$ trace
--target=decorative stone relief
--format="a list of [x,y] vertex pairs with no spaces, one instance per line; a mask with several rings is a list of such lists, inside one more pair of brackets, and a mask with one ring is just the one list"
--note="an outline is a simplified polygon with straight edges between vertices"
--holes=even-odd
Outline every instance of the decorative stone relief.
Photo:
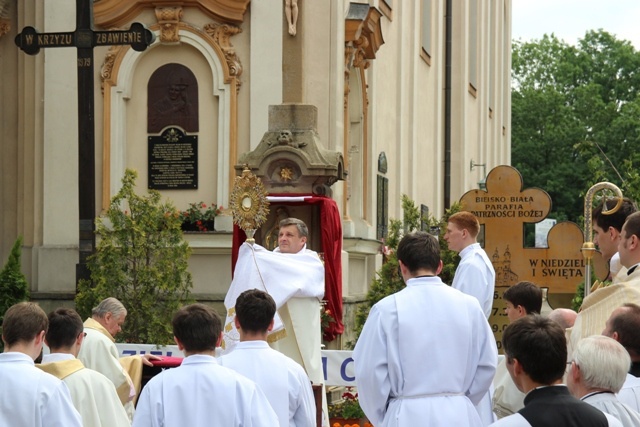
[[155,14],[161,29],[160,34],[160,43],[178,43],[180,39],[179,34],[179,24],[183,15],[182,7],[176,6],[170,7],[156,7]]
[[9,0],[0,0],[0,37],[8,33],[11,29],[10,21],[9,16],[9,8],[11,1]]
[[327,150],[322,147],[317,131],[317,109],[314,105],[294,104],[285,104],[269,106],[269,128],[254,151],[243,154],[240,158],[236,170],[241,170],[246,163],[262,180],[270,193],[310,193],[327,196],[331,194],[330,186],[338,180],[345,180],[344,161],[341,152]]
[[[243,31],[242,29],[236,26],[225,24],[211,23],[204,26],[204,31],[212,37],[214,41],[221,49],[223,51],[226,62],[229,68],[229,72],[230,76],[239,77],[242,73],[243,69],[240,60],[237,55],[234,47],[230,42],[230,37]],[[237,88],[240,88],[240,82],[238,78]]]

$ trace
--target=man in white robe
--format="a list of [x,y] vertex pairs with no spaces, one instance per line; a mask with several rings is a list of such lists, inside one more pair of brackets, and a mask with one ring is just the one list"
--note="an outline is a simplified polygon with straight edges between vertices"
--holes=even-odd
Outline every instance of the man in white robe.
[[596,290],[587,296],[584,300],[573,327],[567,331],[570,341],[570,354],[581,338],[601,334],[609,317],[613,311],[625,303],[634,303],[640,305],[640,261],[640,212],[635,212],[627,217],[618,239],[618,251],[622,265],[627,268],[626,272],[619,274],[617,283]]
[[628,216],[637,211],[637,209],[634,203],[628,198],[624,198],[620,207],[615,213],[609,214],[603,214],[602,211],[606,204],[606,210],[610,210],[614,208],[619,200],[618,198],[610,198],[604,200],[593,210],[592,215],[593,242],[599,250],[603,258],[609,262],[609,276],[606,278],[614,282],[625,281],[627,268],[622,265],[618,251],[618,245],[622,228]]
[[436,238],[424,232],[416,232],[403,237],[398,246],[397,253],[401,274],[408,287],[383,299],[373,306],[358,340],[353,354],[357,387],[361,406],[371,423],[377,427],[394,426],[483,426],[475,406],[487,392],[495,373],[497,361],[497,351],[494,337],[477,300],[446,285],[436,276],[441,270],[440,249]]
[[444,237],[448,244],[449,249],[459,253],[461,259],[454,276],[452,287],[476,298],[480,304],[487,319],[490,317],[493,305],[495,284],[495,271],[485,251],[476,240],[480,230],[480,225],[475,215],[469,212],[462,211],[453,215],[448,219],[447,230]]
[[[225,304],[227,315],[225,323],[224,352],[230,351],[237,342],[239,337],[234,325],[234,305],[239,294],[245,290],[258,288],[267,292],[274,298],[278,309],[273,330],[269,335],[268,340],[272,348],[285,354],[303,367],[313,384],[324,384],[324,374],[322,369],[321,348],[320,302],[324,295],[324,265],[315,251],[305,249],[309,233],[306,224],[301,220],[294,218],[286,218],[279,222],[278,246],[272,253],[257,244],[250,245],[245,242],[240,248],[233,281],[225,298]],[[328,427],[328,412],[325,393],[323,388],[323,425]]]
[[4,315],[2,337],[5,347],[4,353],[0,354],[0,426],[23,427],[82,427],[81,417],[74,407],[67,386],[57,378],[34,367],[34,361],[40,354],[48,324],[46,313],[36,303],[24,302],[10,307]]
[[591,336],[581,340],[574,351],[567,383],[569,389],[574,396],[604,412],[614,416],[620,421],[624,427],[640,427],[640,414],[618,400],[615,395],[621,388],[625,380],[630,363],[630,357],[624,347],[613,339],[605,336]]
[[126,320],[127,311],[120,301],[115,298],[107,298],[92,310],[92,317],[87,319],[84,323],[85,338],[79,352],[78,357],[85,367],[100,372],[114,384],[118,395],[130,419],[132,420],[134,411],[134,399],[137,393],[136,382],[139,384],[143,364],[153,366],[149,360],[160,359],[156,356],[148,354],[141,356],[132,356],[120,358],[115,342],[115,335],[122,330],[122,325]]
[[276,304],[269,294],[260,290],[254,289],[245,291],[238,297],[235,305],[236,313],[235,324],[240,336],[240,341],[231,352],[220,357],[219,361],[222,366],[228,367],[254,381],[266,395],[280,422],[280,427],[316,427],[316,407],[310,381],[303,368],[292,359],[277,351],[270,348],[267,342],[268,332],[273,328]]
[[166,370],[152,378],[142,390],[132,427],[166,427],[177,426],[200,427],[218,426],[223,427],[273,427],[278,425],[278,419],[264,394],[254,382],[230,369],[220,366],[213,355],[222,338],[222,326],[220,318],[214,310],[203,304],[192,304],[181,309],[175,314],[172,321],[174,340],[186,357],[179,367]]
[[82,318],[73,310],[68,308],[60,308],[49,313],[49,328],[45,337],[45,343],[50,347],[50,354],[43,355],[42,364],[37,366],[44,371],[60,379],[68,386],[74,406],[82,416],[82,423],[84,427],[130,427],[130,421],[111,381],[99,372],[85,368],[81,361],[76,358],[84,338]]

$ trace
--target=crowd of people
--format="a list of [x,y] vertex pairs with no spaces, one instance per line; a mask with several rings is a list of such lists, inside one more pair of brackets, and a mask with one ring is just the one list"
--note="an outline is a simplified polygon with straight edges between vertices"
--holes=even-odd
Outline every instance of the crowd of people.
[[[502,336],[504,355],[501,359],[488,320],[494,297],[495,271],[477,240],[479,222],[469,211],[451,215],[444,238],[462,258],[450,287],[438,277],[442,269],[438,239],[426,232],[405,234],[397,247],[398,268],[406,287],[373,305],[353,352],[356,382],[362,408],[373,426],[581,426],[640,427],[640,264],[640,214],[626,198],[617,217],[602,214],[602,206],[594,212],[595,240],[605,258],[612,259],[611,286],[602,287],[585,298],[581,312],[558,308],[545,317],[541,316],[542,290],[534,282],[522,281],[504,291],[505,314],[510,322]],[[304,293],[271,296],[268,285],[232,284],[233,302],[227,309],[239,338],[231,350],[219,355],[225,324],[210,306],[198,303],[182,307],[172,318],[174,341],[185,356],[180,366],[157,374],[139,391],[142,365],[152,366],[157,356],[119,357],[114,338],[126,320],[126,307],[114,297],[100,302],[85,321],[71,308],[58,308],[47,315],[37,304],[28,301],[14,305],[4,314],[2,336],[6,351],[0,355],[0,426],[127,426],[142,427],[219,425],[223,426],[308,427],[327,424],[326,405],[316,408],[313,367],[320,348],[303,348],[304,329],[293,329],[295,357],[269,344],[276,328],[294,328],[276,323],[292,322],[297,297],[307,302],[318,297]],[[278,256],[293,254],[312,256],[306,248],[308,230],[302,221],[287,219],[280,227]],[[288,304],[290,312],[285,320],[278,318],[279,308]],[[36,365],[45,343],[49,350]]]

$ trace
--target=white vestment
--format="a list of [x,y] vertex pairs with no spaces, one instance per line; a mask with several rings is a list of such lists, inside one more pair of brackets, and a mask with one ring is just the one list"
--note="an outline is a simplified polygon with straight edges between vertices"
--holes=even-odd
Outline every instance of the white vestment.
[[617,395],[619,401],[627,405],[637,412],[640,412],[640,378],[634,376],[628,373],[622,388]]
[[452,287],[476,298],[480,304],[487,319],[490,317],[493,305],[495,284],[495,271],[485,251],[481,247],[479,243],[474,243],[463,249],[459,254],[461,259],[454,276]]
[[495,340],[483,312],[476,299],[451,288],[442,282],[439,277],[426,277],[407,280],[407,288],[385,298],[373,306],[353,352],[356,380],[361,406],[372,424],[377,427],[428,426],[481,426],[482,422],[474,406],[479,403],[490,387],[496,369],[497,355]]
[[33,359],[24,353],[14,352],[0,353],[0,426],[13,427],[82,427],[81,417],[73,405],[67,386],[61,381],[53,376],[35,368]]
[[613,393],[595,393],[590,395],[584,396],[581,400],[590,404],[606,414],[610,414],[616,418],[622,423],[623,427],[640,427],[640,414],[618,400]]
[[290,358],[279,352],[270,348],[266,341],[245,341],[237,344],[232,352],[222,356],[218,360],[221,365],[230,368],[255,382],[265,394],[280,421],[280,427],[316,427],[316,407],[310,381],[303,368]]
[[[324,266],[317,253],[306,249],[306,244],[300,252],[293,254],[279,252],[279,247],[272,252],[257,244],[250,245],[246,242],[240,247],[234,273],[234,278],[225,299],[225,307],[227,311],[223,336],[225,349],[222,354],[230,352],[240,339],[233,322],[235,315],[235,301],[242,292],[248,289],[260,289],[270,294],[276,303],[278,311],[269,340],[271,346],[300,364],[314,384],[323,384],[324,376],[322,368],[321,347],[320,301],[324,295]],[[328,425],[326,398],[323,390],[323,409],[324,425]]]
[[95,370],[107,377],[114,385],[120,400],[123,405],[130,419],[133,419],[134,407],[131,399],[135,396],[135,390],[128,374],[122,365],[114,339],[105,328],[92,318],[88,318],[84,323],[84,332],[87,334],[79,351],[78,358],[86,368]]
[[163,371],[151,379],[143,389],[139,399],[132,427],[208,427],[212,426],[229,427],[278,427],[278,419],[265,396],[255,383],[230,369],[220,366],[214,357],[206,355],[191,355],[184,359],[181,366]]
[[581,310],[578,314],[573,327],[566,330],[569,344],[569,358],[571,358],[573,349],[577,344],[580,339],[594,335],[600,335],[605,328],[606,322],[614,310],[625,303],[630,302],[640,305],[640,268],[637,268],[631,275],[627,276],[626,280],[597,290],[590,294],[584,299]]
[[131,424],[112,382],[103,375],[96,371],[84,367],[81,361],[70,354],[53,353],[43,356],[42,364],[37,366],[44,371],[59,378],[68,386],[73,404],[81,415],[83,427],[129,427]]
[[514,414],[524,407],[524,400],[525,394],[518,390],[506,367],[506,356],[498,365],[493,383],[495,388],[492,401],[492,408],[498,419]]

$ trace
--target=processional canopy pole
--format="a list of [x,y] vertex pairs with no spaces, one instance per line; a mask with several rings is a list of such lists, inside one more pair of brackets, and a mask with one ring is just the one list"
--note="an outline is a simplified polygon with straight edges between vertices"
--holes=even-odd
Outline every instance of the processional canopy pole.
[[233,221],[240,228],[244,231],[247,237],[246,242],[251,244],[255,243],[254,235],[256,230],[266,221],[269,210],[269,203],[267,199],[267,192],[264,187],[262,181],[255,175],[251,171],[245,163],[242,175],[235,178],[233,189],[230,196],[230,207],[232,211]]
[[585,196],[584,207],[584,242],[581,250],[585,260],[584,297],[588,296],[591,290],[591,261],[594,255],[595,247],[592,236],[592,219],[593,203],[594,197],[599,190],[610,190],[614,192],[617,200],[616,205],[611,209],[607,210],[607,203],[603,204],[602,214],[609,215],[618,211],[622,204],[623,200],[623,195],[621,190],[615,185],[609,182],[599,182],[592,186],[587,192]]

